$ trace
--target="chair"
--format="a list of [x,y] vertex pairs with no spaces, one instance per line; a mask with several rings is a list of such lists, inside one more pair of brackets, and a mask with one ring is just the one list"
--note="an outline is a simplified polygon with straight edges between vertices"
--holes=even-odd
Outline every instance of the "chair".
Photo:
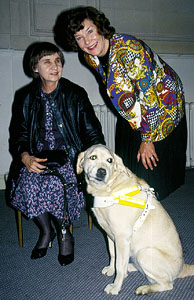
[[[19,246],[22,247],[23,247],[23,235],[22,220],[22,216],[21,211],[17,210],[19,211],[16,211],[16,221],[17,225],[18,235]],[[4,176],[5,187],[7,186],[8,174],[7,172]]]
[[19,246],[22,247],[23,247],[23,235],[22,220],[22,216],[21,211],[18,210],[17,213],[17,218],[18,230],[18,234]]

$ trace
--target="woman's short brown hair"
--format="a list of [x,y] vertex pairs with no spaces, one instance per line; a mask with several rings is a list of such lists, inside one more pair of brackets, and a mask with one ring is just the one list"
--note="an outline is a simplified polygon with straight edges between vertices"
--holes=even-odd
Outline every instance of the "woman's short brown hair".
[[65,61],[64,58],[62,51],[55,45],[49,42],[38,42],[34,44],[34,47],[31,47],[31,50],[29,60],[29,72],[33,78],[38,78],[39,76],[40,75],[36,72],[34,72],[34,70],[36,67],[41,58],[48,55],[52,55],[53,54],[58,53],[59,57],[60,57],[62,66],[63,66]]
[[77,52],[79,48],[75,39],[74,34],[81,29],[84,27],[80,24],[86,19],[91,20],[96,26],[99,34],[103,36],[107,39],[111,38],[115,32],[114,27],[110,26],[110,22],[103,13],[99,11],[93,7],[88,6],[88,7],[81,6],[69,10],[63,11],[57,18],[55,25],[53,29],[55,42],[66,51],[73,51]]

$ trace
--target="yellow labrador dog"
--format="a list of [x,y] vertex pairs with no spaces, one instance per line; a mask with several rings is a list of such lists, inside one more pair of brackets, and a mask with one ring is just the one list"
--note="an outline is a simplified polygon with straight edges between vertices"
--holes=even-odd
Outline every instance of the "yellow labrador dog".
[[94,198],[93,211],[99,223],[107,234],[110,254],[110,265],[103,269],[101,273],[111,276],[116,273],[114,283],[107,285],[104,291],[108,294],[118,294],[121,288],[124,278],[126,278],[128,272],[132,272],[138,270],[145,274],[150,284],[137,287],[136,294],[147,294],[153,292],[159,292],[173,289],[173,281],[177,278],[181,278],[194,275],[194,265],[188,265],[184,264],[182,249],[178,234],[171,219],[160,203],[156,199],[153,191],[146,182],[138,178],[128,169],[123,164],[120,158],[104,145],[94,145],[84,152],[79,153],[77,164],[77,173],[85,172],[88,193],[92,194]]

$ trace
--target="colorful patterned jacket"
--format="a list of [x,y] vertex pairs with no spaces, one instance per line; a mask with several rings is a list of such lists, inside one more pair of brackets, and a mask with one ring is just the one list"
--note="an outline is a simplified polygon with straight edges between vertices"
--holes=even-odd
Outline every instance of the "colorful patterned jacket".
[[127,119],[133,129],[140,130],[142,141],[149,142],[154,142],[162,140],[170,134],[179,123],[184,115],[184,94],[181,80],[172,68],[171,68],[143,42],[132,36],[121,34],[114,34],[110,42],[110,47],[107,76],[97,56],[85,54],[85,58],[88,64],[100,74],[104,83],[107,87],[107,93],[114,106],[121,116]]

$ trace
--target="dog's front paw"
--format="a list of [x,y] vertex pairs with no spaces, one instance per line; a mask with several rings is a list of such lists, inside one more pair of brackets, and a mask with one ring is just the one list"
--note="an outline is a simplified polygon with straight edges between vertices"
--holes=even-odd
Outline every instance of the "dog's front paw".
[[119,287],[117,287],[113,284],[108,284],[104,290],[107,294],[117,295],[119,293],[120,289],[117,288]]
[[102,271],[102,274],[109,276],[110,276],[114,275],[115,271],[113,267],[109,266],[105,267],[104,267]]
[[147,294],[150,292],[150,286],[148,285],[145,285],[141,286],[136,289],[136,293],[137,295],[141,295],[142,293],[142,295]]

